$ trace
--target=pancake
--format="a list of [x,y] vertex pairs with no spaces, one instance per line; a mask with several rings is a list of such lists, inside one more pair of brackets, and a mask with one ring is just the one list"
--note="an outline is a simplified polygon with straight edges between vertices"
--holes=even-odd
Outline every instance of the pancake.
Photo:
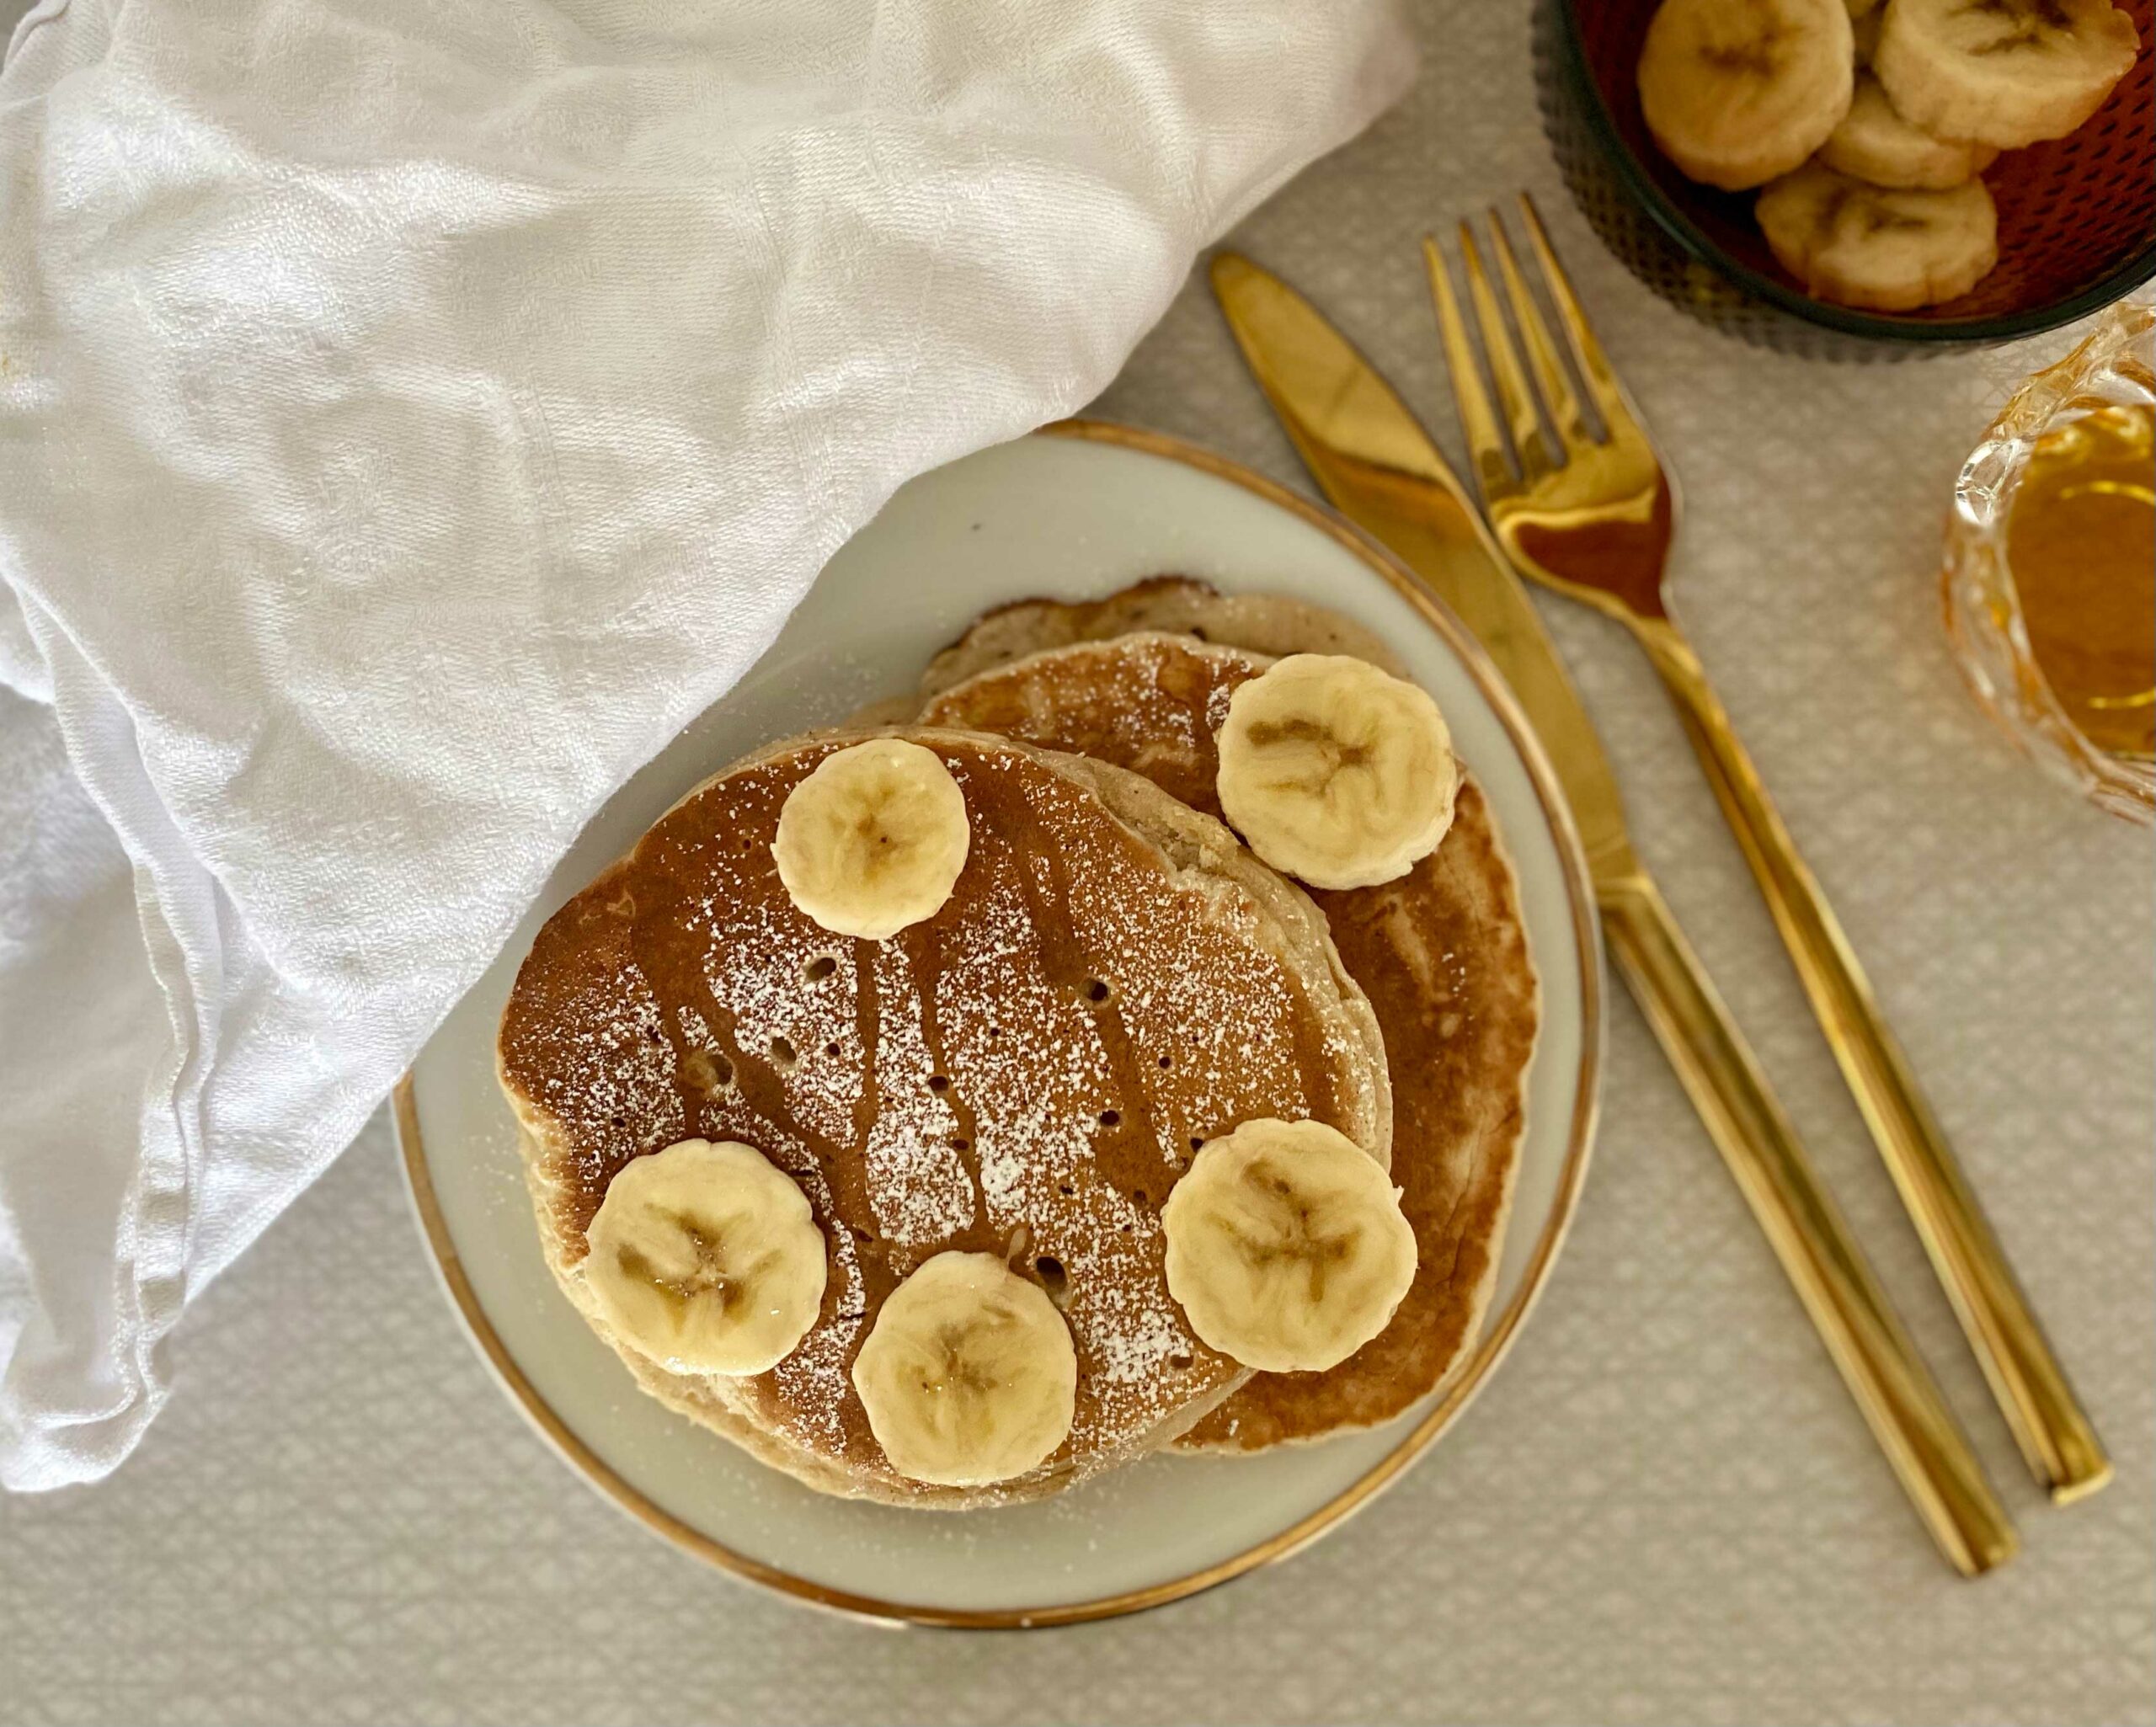
[[1145,578],[1095,601],[1064,601],[1044,598],[1008,603],[983,614],[958,640],[934,657],[918,685],[921,697],[931,697],[982,671],[1051,648],[1150,632],[1187,635],[1281,658],[1297,652],[1353,655],[1399,676],[1405,669],[1380,637],[1358,623],[1321,608],[1278,594],[1224,594],[1207,584],[1186,577],[1164,573]]
[[[1463,779],[1453,826],[1437,850],[1396,882],[1340,892],[1312,891],[1348,969],[1370,998],[1384,1034],[1395,1095],[1394,1175],[1419,1247],[1416,1280],[1387,1329],[1346,1362],[1321,1373],[1258,1375],[1179,1438],[1181,1447],[1246,1452],[1384,1422],[1438,1388],[1470,1352],[1493,1289],[1524,1125],[1523,1086],[1537,1030],[1538,991],[1511,871],[1485,797],[1470,776]],[[1234,688],[1271,663],[1266,655],[1226,644],[1248,600],[1210,605],[1185,591],[1177,601],[1212,639],[1150,632],[1057,647],[985,670],[927,700],[921,720],[997,732],[1049,748],[1086,753],[1140,772],[1191,808],[1218,816],[1214,738]],[[1129,614],[1116,597],[1051,615],[1033,603],[1052,640]],[[1018,646],[1016,632],[1002,627],[961,644],[977,664],[989,640],[1005,649]],[[1345,632],[1328,627],[1313,639],[1335,647]]]
[[[1390,1103],[1377,1025],[1307,898],[1246,853],[1225,829],[1122,770],[974,733],[906,730],[943,760],[967,799],[972,849],[951,897],[934,915],[879,943],[832,935],[795,909],[778,878],[770,847],[786,795],[828,754],[871,733],[835,732],[775,744],[694,790],[541,930],[505,1007],[498,1047],[502,1083],[517,1114],[545,1251],[560,1284],[651,1394],[823,1491],[949,1509],[1042,1495],[1161,1444],[1236,1389],[1247,1373],[1192,1336],[1166,1288],[1159,1208],[1196,1143],[1254,1116],[1315,1117],[1389,1157]],[[673,1373],[604,1325],[579,1274],[587,1228],[616,1172],[632,1159],[691,1136],[744,1140],[801,1182],[830,1255],[822,1311],[800,1346],[769,1373],[741,1378]],[[1065,1445],[1032,1474],[987,1488],[950,1489],[906,1480],[885,1461],[850,1380],[850,1364],[885,1298],[913,1267],[945,1249],[990,1252],[1047,1287],[1069,1323],[1080,1365],[1074,1423]]]

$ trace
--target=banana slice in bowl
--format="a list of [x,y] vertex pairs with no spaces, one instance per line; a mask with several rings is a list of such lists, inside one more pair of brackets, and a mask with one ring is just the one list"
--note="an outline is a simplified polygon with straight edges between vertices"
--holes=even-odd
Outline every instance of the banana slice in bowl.
[[1412,1282],[1419,1253],[1388,1173],[1353,1141],[1322,1122],[1257,1120],[1205,1143],[1173,1188],[1162,1211],[1167,1285],[1199,1339],[1244,1365],[1266,1372],[1321,1371],[1345,1360],[1383,1330]]
[[674,1373],[740,1376],[766,1373],[793,1351],[819,1316],[826,1277],[826,1245],[801,1189],[750,1145],[692,1138],[631,1160],[615,1175],[585,1234],[589,1250],[580,1274],[603,1319],[626,1342]]
[[1854,45],[1849,9],[1838,0],[1663,0],[1648,27],[1636,73],[1643,116],[1657,145],[1688,178],[1731,191],[1757,187],[1800,166],[1819,148],[1848,111],[1853,94]]
[[1337,889],[1375,885],[1402,877],[1439,845],[1451,823],[1460,778],[1448,728],[1434,701],[1420,687],[1356,658],[1321,653],[1287,656],[1235,689],[1219,733],[1215,787],[1225,816],[1258,856],[1274,868],[1318,887]]
[[1941,190],[1886,189],[1859,181],[1816,161],[1776,181],[1761,194],[1756,209],[1761,228],[1776,259],[1812,293],[1842,304],[1885,312],[1904,312],[1953,299],[1973,288],[1998,259],[1997,218],[1991,195],[1980,179]]
[[834,752],[787,795],[771,849],[781,880],[795,906],[822,927],[838,934],[878,941],[932,915],[948,898],[969,855],[970,826],[963,796],[947,766],[934,751],[908,740],[880,737]]
[[1896,111],[1927,132],[2009,149],[2066,136],[2089,119],[2136,60],[2139,39],[2132,19],[2105,0],[1893,0],[1886,11],[1872,64]]
[[1913,124],[1897,111],[1877,78],[1867,72],[1858,77],[1850,109],[1819,150],[1819,161],[1841,173],[1884,188],[1940,189],[1957,185],[1981,173],[1999,153],[1993,147],[1972,141],[1938,137]]
[[885,1300],[851,1369],[851,1378],[873,1434],[894,1469],[913,1480],[951,1486],[984,1486],[1024,1475],[1052,1457],[1070,1433],[1075,1410],[1077,1359],[1069,1330],[1048,1294],[991,1255],[947,1250],[921,1263]]

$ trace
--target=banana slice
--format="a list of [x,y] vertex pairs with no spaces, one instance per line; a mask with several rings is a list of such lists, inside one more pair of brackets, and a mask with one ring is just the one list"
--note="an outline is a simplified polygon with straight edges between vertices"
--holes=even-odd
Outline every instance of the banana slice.
[[1051,1457],[1070,1433],[1075,1408],[1076,1355],[1066,1325],[1047,1294],[990,1255],[946,1251],[921,1264],[885,1300],[851,1369],[851,1378],[875,1437],[894,1470],[913,1480],[952,1486],[983,1486],[1024,1474]]
[[1981,179],[1942,190],[1883,189],[1850,179],[1815,162],[1769,185],[1758,200],[1757,217],[1774,255],[1813,295],[1845,305],[1898,312],[1952,299],[1972,288],[1997,260],[1996,214],[1990,195]]
[[1412,1282],[1418,1260],[1416,1239],[1387,1174],[1371,1156],[1337,1130],[1318,1122],[1257,1120],[1205,1143],[1172,1190],[1162,1211],[1167,1285],[1199,1339],[1246,1366],[1266,1372],[1318,1371],[1346,1359],[1384,1330]]
[[1884,188],[1941,189],[1959,184],[1982,172],[1999,153],[1993,147],[1970,141],[1938,138],[1907,121],[1893,107],[1879,80],[1868,72],[1859,75],[1850,109],[1819,151],[1819,160],[1841,173]]
[[581,1272],[607,1325],[633,1346],[675,1373],[751,1375],[768,1371],[791,1353],[814,1325],[820,1309],[826,1275],[825,1244],[801,1189],[752,1147],[739,1143],[691,1139],[634,1159],[616,1173],[586,1232],[589,1251]]
[[1893,0],[1886,11],[1873,65],[1895,109],[1912,123],[1930,133],[2009,149],[2067,135],[2091,116],[2137,58],[2138,37],[2132,18],[2105,0]]
[[932,750],[902,739],[884,737],[835,751],[792,790],[784,802],[771,850],[780,877],[795,906],[820,926],[838,934],[878,941],[933,914],[948,898],[968,858],[971,831],[963,796],[942,760]]
[[1754,188],[1799,166],[1817,149],[1847,111],[1852,95],[1854,45],[1849,9],[1838,0],[1663,0],[1648,27],[1637,71],[1644,118],[1658,146],[1688,178],[1726,189]]
[[1381,672],[1364,661],[1342,656],[1299,654],[1284,658],[1235,690],[1219,734],[1216,789],[1225,814],[1260,858],[1277,869],[1325,889],[1366,886],[1396,879],[1437,847],[1451,824],[1460,778],[1448,728],[1433,701],[1418,686]]

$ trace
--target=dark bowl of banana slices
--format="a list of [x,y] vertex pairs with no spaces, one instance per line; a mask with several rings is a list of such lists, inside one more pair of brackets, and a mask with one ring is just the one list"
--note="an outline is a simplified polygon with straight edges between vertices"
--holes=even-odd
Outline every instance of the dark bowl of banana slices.
[[1875,356],[2025,337],[2082,317],[2156,275],[2156,78],[2151,58],[2153,0],[1537,0],[1537,72],[1545,124],[1570,187],[1598,233],[1647,285],[1702,319],[1776,347],[1830,354]]

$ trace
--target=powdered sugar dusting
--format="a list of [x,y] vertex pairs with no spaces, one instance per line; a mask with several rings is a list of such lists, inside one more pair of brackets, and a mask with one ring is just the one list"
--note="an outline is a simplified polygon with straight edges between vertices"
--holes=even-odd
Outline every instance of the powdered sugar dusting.
[[[770,1066],[780,1079],[788,1113],[804,1131],[841,1144],[853,1142],[864,1082],[864,1060],[857,1019],[857,986],[850,940],[830,936],[805,961],[798,935],[799,920],[789,907],[741,898],[714,896],[703,901],[701,914],[710,920],[703,971],[713,999],[734,1016],[734,1042],[745,1056]],[[807,966],[818,957],[833,960],[831,969],[811,982]]]
[[[1156,1414],[1150,1397],[1134,1394],[1158,1382],[1160,1366],[1175,1355],[1188,1359],[1195,1346],[1161,1280],[1153,1273],[1164,1244],[1157,1216],[1110,1188],[1097,1200],[1107,1226],[1068,1245],[1072,1282],[1074,1332],[1081,1322],[1086,1368],[1102,1388],[1100,1425],[1110,1431]],[[1123,1437],[1134,1437],[1139,1429],[1134,1425]]]
[[1021,872],[1027,865],[1003,852],[983,857],[979,865],[988,879],[978,914],[953,932],[937,989],[937,1011],[945,1027],[953,1085],[979,1118],[976,1159],[990,1223],[1003,1230],[1053,1209],[1057,1184],[1091,1154],[1091,1136],[1101,1111],[1113,1106],[1114,1085],[1097,1025],[1079,1000],[1049,980]]
[[[871,1197],[879,1228],[889,1241],[905,1248],[918,1248],[941,1243],[966,1229],[977,1216],[974,1182],[955,1142],[959,1138],[958,1117],[934,1085],[950,1079],[936,1072],[924,1029],[922,1000],[903,949],[888,941],[873,950],[879,1031],[875,1051],[877,1115],[869,1130],[865,1153]],[[910,1255],[894,1270],[909,1270],[919,1255]]]
[[1206,698],[1205,725],[1209,734],[1216,734],[1226,722],[1234,692],[1234,687],[1224,681],[1213,685]]
[[[659,1149],[686,1136],[686,1119],[675,1085],[675,1051],[664,1036],[661,1010],[643,971],[631,961],[606,982],[588,983],[576,992],[561,1018],[574,1058],[547,1072],[540,1084],[540,1100],[569,1130],[577,1145],[619,1147],[631,1155]],[[592,1163],[594,1169],[627,1160],[617,1156]]]
[[[839,1229],[826,1231],[834,1278],[828,1272],[825,1316],[799,1346],[773,1371],[786,1415],[782,1424],[797,1441],[814,1449],[837,1452],[846,1446],[844,1405],[851,1388],[846,1371],[866,1318],[867,1298],[858,1253],[850,1233]],[[836,1210],[829,1184],[812,1159],[803,1154],[802,1168],[794,1170],[819,1217],[835,1217]]]

